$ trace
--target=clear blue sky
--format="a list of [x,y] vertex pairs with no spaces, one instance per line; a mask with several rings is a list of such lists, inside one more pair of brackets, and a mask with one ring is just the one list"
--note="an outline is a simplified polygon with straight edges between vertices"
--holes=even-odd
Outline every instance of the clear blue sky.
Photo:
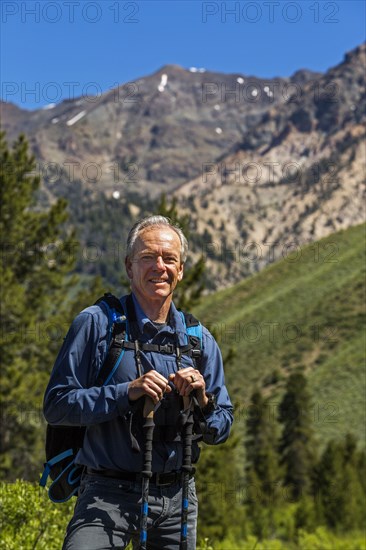
[[85,93],[98,94],[115,86],[154,72],[165,64],[177,64],[187,68],[193,66],[226,73],[234,72],[258,77],[289,76],[301,67],[323,72],[342,61],[345,52],[354,48],[365,40],[365,0],[316,1],[312,0],[196,1],[56,0],[1,0],[1,98],[28,109],[33,109],[71,97],[81,96]]

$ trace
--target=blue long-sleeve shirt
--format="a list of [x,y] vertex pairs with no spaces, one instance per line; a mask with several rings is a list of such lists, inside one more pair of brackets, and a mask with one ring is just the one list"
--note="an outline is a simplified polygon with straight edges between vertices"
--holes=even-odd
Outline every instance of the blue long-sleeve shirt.
[[[73,321],[56,360],[44,398],[44,414],[48,423],[56,425],[74,425],[87,427],[83,447],[78,453],[76,462],[91,468],[134,471],[139,472],[142,468],[142,453],[137,453],[132,450],[127,419],[134,406],[128,397],[128,387],[130,382],[138,377],[133,350],[125,350],[121,363],[108,384],[101,387],[95,385],[96,378],[106,356],[108,344],[108,316],[103,304],[86,308]],[[217,399],[217,409],[205,416],[211,436],[205,442],[215,444],[226,441],[233,421],[233,409],[225,384],[221,353],[213,337],[206,328],[202,326],[202,356],[200,368],[206,384],[206,392],[213,393]],[[158,330],[142,310],[137,300],[133,294],[134,303],[141,342],[157,344],[175,343],[175,332],[181,346],[186,344],[186,331],[180,314],[172,302],[167,324]],[[180,442],[168,442],[154,441],[152,471],[157,472],[180,470],[182,463],[182,446]],[[150,352],[140,352],[144,372],[154,369],[168,379],[169,375],[177,371],[176,356]],[[194,366],[191,357],[182,355],[182,367]],[[199,453],[198,446],[194,443],[192,460],[197,461]],[[126,312],[126,295],[120,299]]]

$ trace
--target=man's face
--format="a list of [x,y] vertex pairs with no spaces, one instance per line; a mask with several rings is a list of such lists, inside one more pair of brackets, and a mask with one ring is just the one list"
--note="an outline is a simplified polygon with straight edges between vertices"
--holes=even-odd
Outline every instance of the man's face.
[[131,288],[138,298],[142,306],[145,300],[149,302],[154,301],[163,302],[169,296],[171,296],[177,284],[183,278],[183,265],[180,258],[181,245],[180,240],[176,232],[168,227],[148,227],[141,232],[136,240],[131,258],[126,258],[126,268],[131,284]]

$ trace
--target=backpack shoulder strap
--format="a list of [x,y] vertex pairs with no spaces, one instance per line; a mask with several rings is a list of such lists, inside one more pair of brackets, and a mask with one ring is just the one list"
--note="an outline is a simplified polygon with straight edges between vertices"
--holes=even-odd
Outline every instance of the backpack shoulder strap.
[[99,298],[94,304],[99,306],[102,302],[106,306],[108,314],[109,323],[108,334],[108,351],[105,359],[96,379],[96,385],[99,386],[107,385],[120,363],[124,353],[123,342],[127,337],[127,318],[121,303],[119,299],[110,293],[105,293],[103,297]]
[[94,305],[99,305],[100,303],[104,303],[108,309],[109,318],[112,323],[118,322],[122,322],[124,319],[119,318],[125,316],[124,310],[122,306],[121,302],[117,297],[112,294],[108,292],[106,293],[100,298],[96,301]]
[[202,325],[192,314],[180,311],[185,327],[188,340],[192,347],[192,356],[196,367],[200,370],[202,355]]
[[201,347],[202,347],[202,326],[200,322],[191,314],[190,313],[182,312],[183,314],[184,319],[186,327],[186,331],[189,336],[195,336],[199,338]]

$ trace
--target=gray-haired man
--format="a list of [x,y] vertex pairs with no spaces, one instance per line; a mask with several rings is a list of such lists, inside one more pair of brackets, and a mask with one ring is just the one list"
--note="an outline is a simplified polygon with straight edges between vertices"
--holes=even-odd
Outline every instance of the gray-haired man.
[[[64,544],[64,550],[96,550],[117,548],[122,549],[132,540],[134,547],[138,547],[141,489],[142,453],[136,453],[131,444],[131,432],[138,440],[142,421],[139,404],[148,395],[158,407],[156,414],[160,424],[153,446],[152,471],[149,493],[148,549],[179,549],[181,514],[182,471],[183,449],[177,426],[183,398],[194,392],[207,426],[202,439],[210,444],[219,444],[228,438],[233,419],[232,406],[226,389],[221,355],[215,340],[206,328],[202,327],[202,348],[199,370],[190,355],[165,354],[154,351],[143,351],[144,344],[185,346],[187,334],[182,317],[172,301],[174,289],[182,279],[188,246],[182,231],[163,216],[151,216],[140,221],[131,229],[127,243],[126,269],[131,285],[131,295],[121,297],[121,303],[125,312],[127,299],[133,304],[135,323],[134,329],[141,347],[140,358],[143,374],[138,375],[135,352],[126,349],[120,366],[106,386],[96,387],[93,383],[107,353],[108,318],[102,306],[91,306],[80,313],[73,322],[57,358],[45,396],[44,410],[47,421],[51,424],[86,425],[87,429],[83,446],[77,457],[77,463],[86,466],[73,517],[69,524]],[[188,531],[188,549],[196,548],[197,502],[194,481],[192,476],[189,482]],[[199,447],[194,440],[192,451],[193,464],[199,459]]]

